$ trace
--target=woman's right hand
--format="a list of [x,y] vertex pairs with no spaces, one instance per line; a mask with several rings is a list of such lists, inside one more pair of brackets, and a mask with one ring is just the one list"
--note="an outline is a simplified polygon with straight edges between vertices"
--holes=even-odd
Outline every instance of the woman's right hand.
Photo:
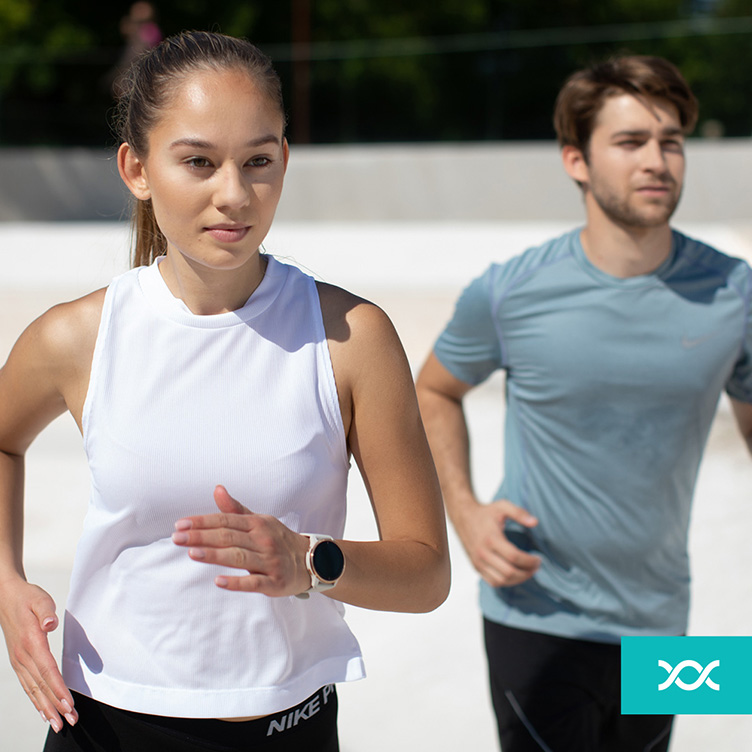
[[57,664],[49,648],[48,634],[57,628],[58,622],[54,600],[41,588],[20,579],[12,584],[4,583],[0,589],[0,624],[4,633],[11,663],[23,688],[45,721],[58,733],[63,727],[63,718],[73,725],[77,722],[78,716],[71,693],[66,686]]
[[11,663],[24,689],[40,713],[56,732],[62,730],[65,720],[74,725],[78,718],[70,694],[49,648],[47,634],[58,627],[54,601],[43,590],[26,582],[22,569],[24,458],[26,451],[39,432],[59,415],[69,409],[80,428],[87,382],[106,291],[100,290],[76,301],[56,306],[30,324],[15,344],[5,364],[0,370],[0,626],[4,631]]

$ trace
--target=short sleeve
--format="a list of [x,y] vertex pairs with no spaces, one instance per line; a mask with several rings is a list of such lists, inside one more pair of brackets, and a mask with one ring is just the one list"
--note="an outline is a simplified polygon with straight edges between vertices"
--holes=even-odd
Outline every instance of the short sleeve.
[[464,382],[473,385],[480,383],[502,366],[501,357],[501,346],[494,318],[492,292],[493,286],[492,282],[495,266],[491,266],[483,275],[473,281],[463,292],[457,302],[453,316],[438,339],[434,348],[434,352],[437,358],[452,375]]
[[727,382],[725,388],[730,397],[741,402],[752,403],[752,271],[746,266],[747,272],[746,287],[744,291],[744,300],[746,312],[745,327],[741,351],[730,377]]

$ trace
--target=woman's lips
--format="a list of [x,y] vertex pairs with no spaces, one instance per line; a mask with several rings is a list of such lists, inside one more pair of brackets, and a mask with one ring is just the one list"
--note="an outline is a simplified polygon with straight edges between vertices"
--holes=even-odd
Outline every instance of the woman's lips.
[[206,227],[206,232],[218,241],[224,243],[232,243],[242,240],[250,230],[250,226],[222,226]]

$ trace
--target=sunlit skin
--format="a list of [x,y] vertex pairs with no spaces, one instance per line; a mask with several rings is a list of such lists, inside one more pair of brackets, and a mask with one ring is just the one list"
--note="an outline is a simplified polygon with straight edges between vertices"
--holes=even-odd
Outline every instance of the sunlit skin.
[[676,106],[665,100],[623,94],[606,99],[598,115],[585,153],[572,146],[565,146],[562,153],[565,169],[583,188],[587,219],[582,235],[584,249],[591,261],[605,271],[621,277],[647,273],[658,267],[670,253],[671,241],[669,221],[680,199],[685,169],[684,136]]
[[[241,307],[263,277],[264,263],[258,250],[271,225],[281,193],[289,152],[283,133],[283,117],[275,105],[243,71],[200,72],[178,88],[172,100],[149,135],[147,154],[138,154],[127,144],[122,145],[118,156],[121,174],[134,195],[141,200],[150,199],[159,225],[168,242],[167,257],[159,267],[170,290],[198,314],[219,313]],[[217,298],[217,284],[224,294]]]

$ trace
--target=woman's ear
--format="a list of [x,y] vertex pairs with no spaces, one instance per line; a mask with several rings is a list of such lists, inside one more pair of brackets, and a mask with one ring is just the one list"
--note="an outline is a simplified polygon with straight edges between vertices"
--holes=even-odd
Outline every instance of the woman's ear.
[[118,150],[117,159],[119,173],[126,186],[135,197],[140,200],[147,200],[151,198],[151,195],[143,162],[137,157],[134,151],[128,143],[122,143]]

